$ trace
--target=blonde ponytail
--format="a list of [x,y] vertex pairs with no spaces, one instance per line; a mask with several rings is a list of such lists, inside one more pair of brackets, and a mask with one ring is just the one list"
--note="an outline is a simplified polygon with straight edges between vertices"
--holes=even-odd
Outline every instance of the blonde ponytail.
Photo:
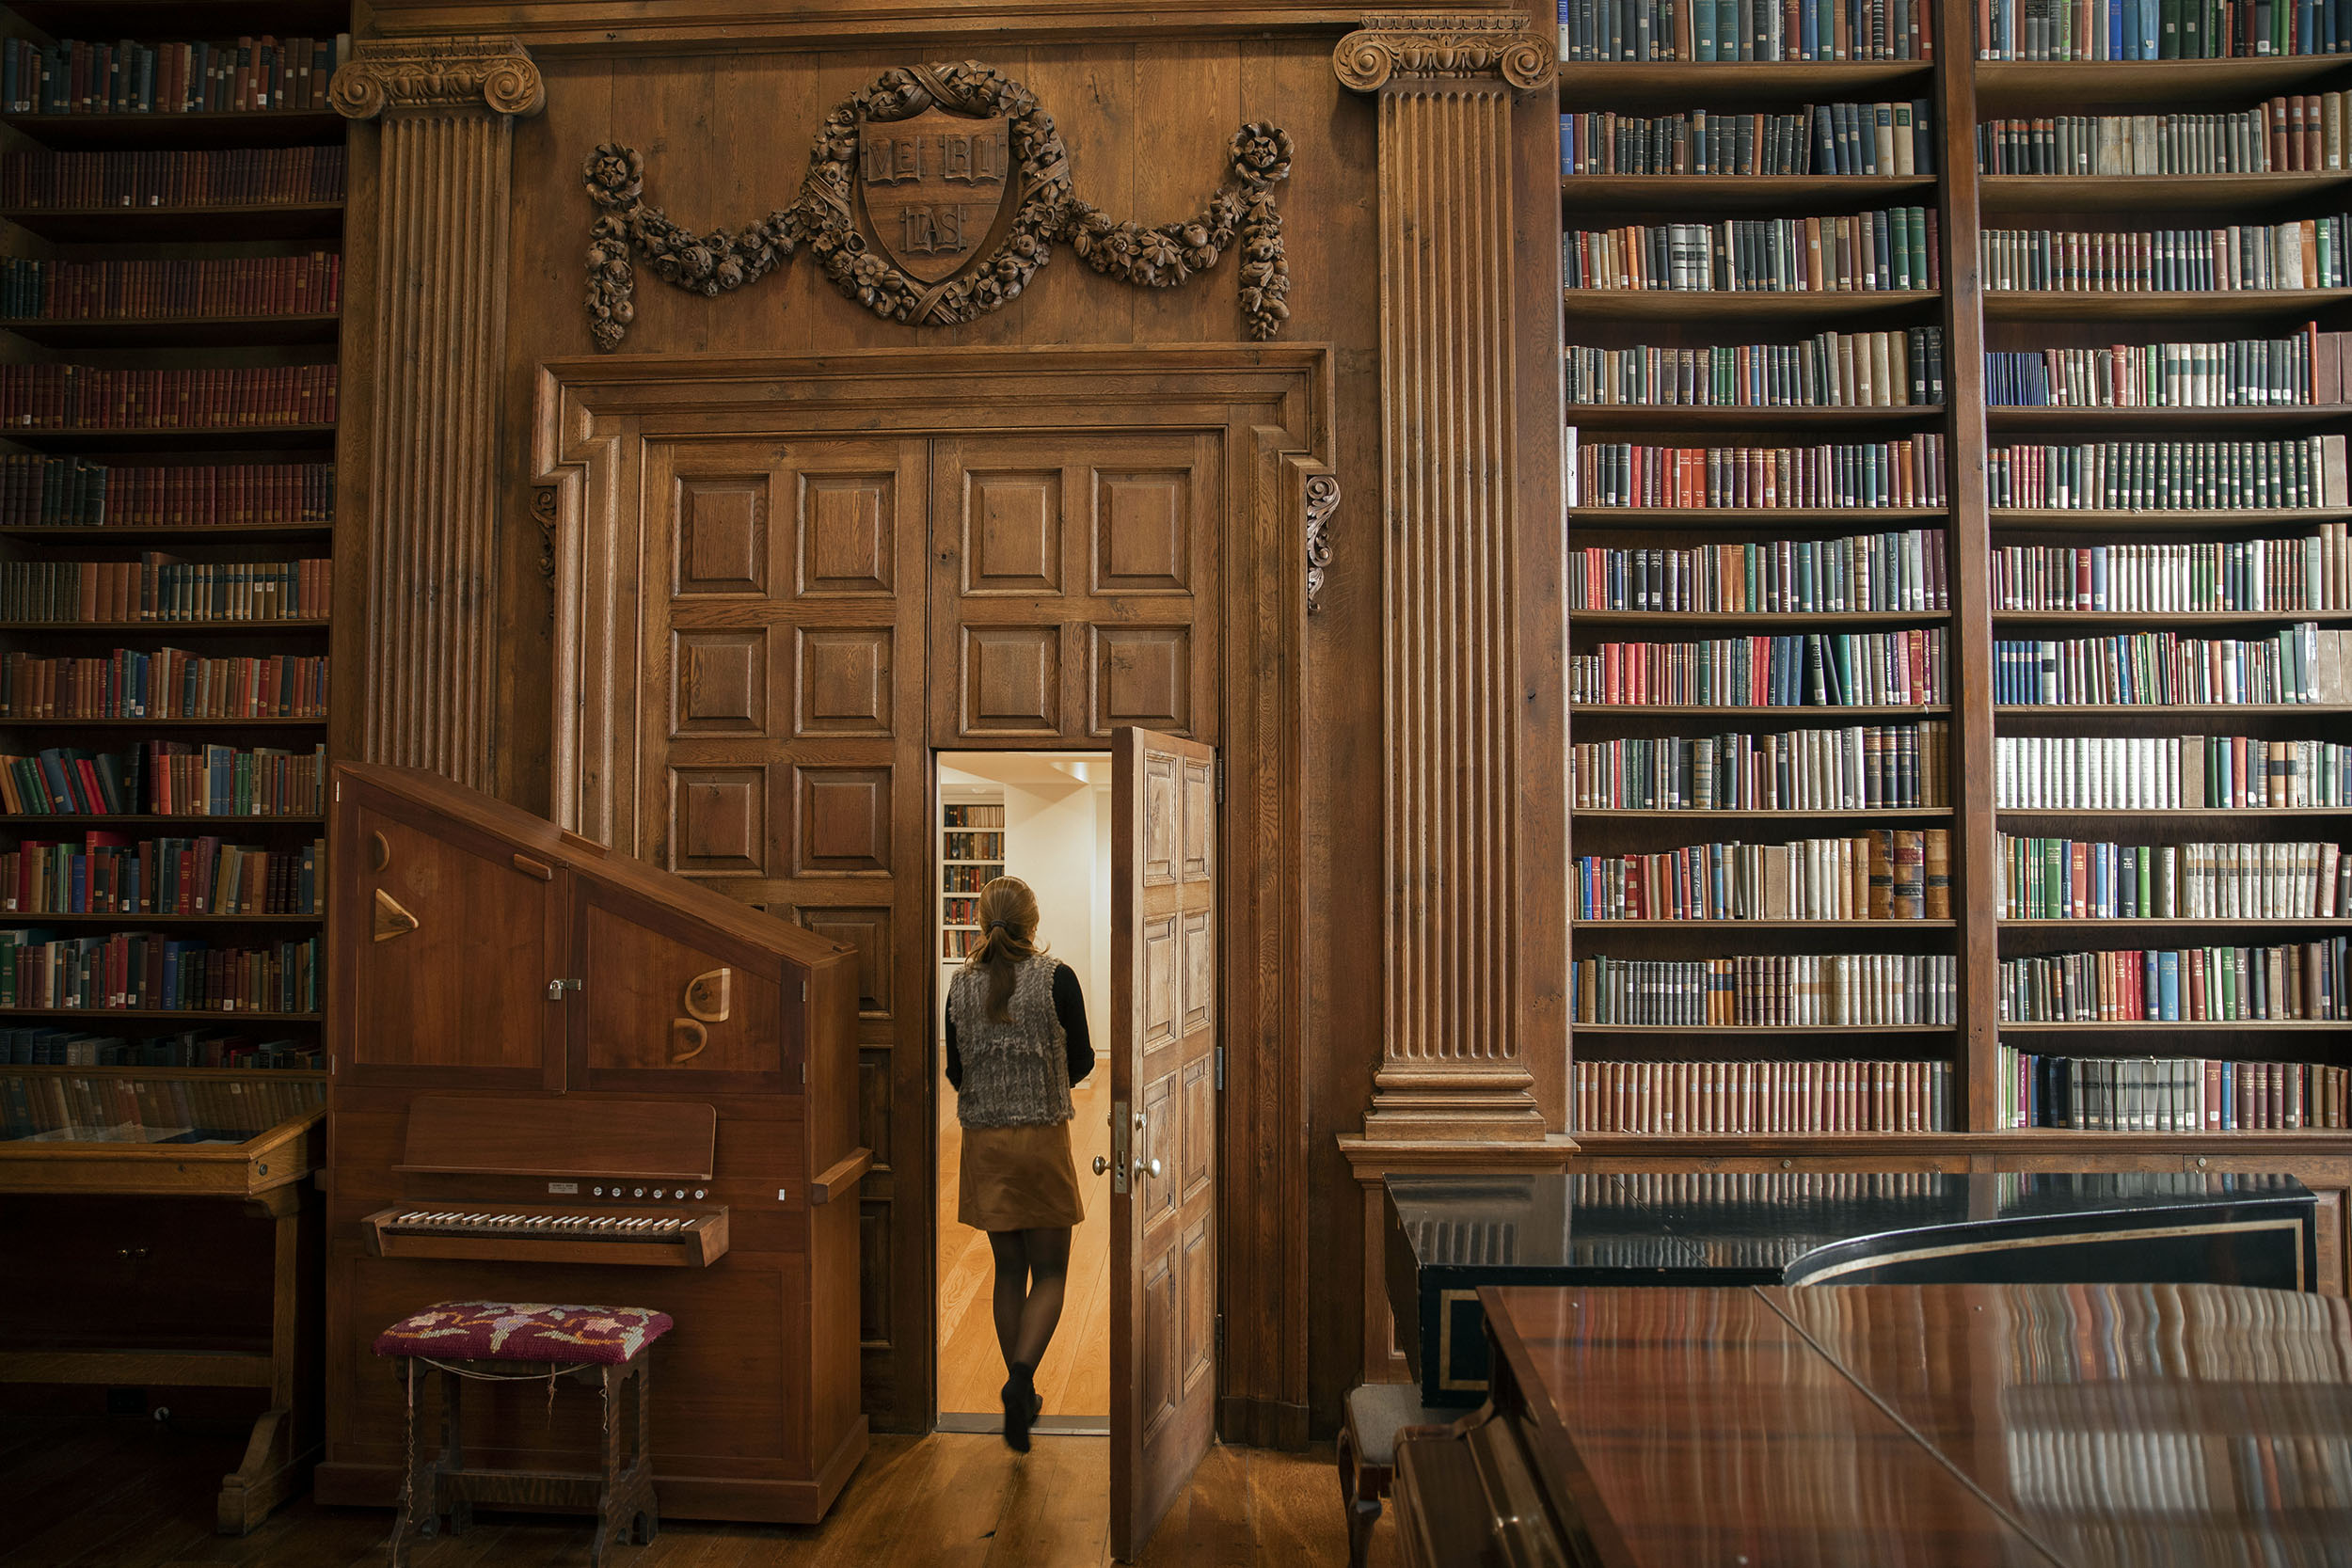
[[1008,877],[992,879],[980,893],[978,911],[982,931],[978,942],[965,959],[967,967],[984,969],[990,977],[985,1006],[990,1019],[1001,1022],[1009,1021],[1008,1010],[1019,964],[1045,950],[1036,942],[1040,912],[1038,901],[1032,890],[1022,880]]

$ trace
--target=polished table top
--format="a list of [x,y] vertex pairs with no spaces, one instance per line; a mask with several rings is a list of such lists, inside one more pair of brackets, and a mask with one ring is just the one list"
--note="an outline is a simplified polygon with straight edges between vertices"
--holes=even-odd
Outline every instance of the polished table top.
[[1521,1434],[1591,1560],[1616,1568],[1810,1564],[1937,1565],[2312,1564],[2352,1562],[2352,1316],[2343,1299],[2213,1285],[1938,1285],[1824,1288],[1486,1289],[1480,1293],[1506,1377],[1497,1401],[1526,1413]]

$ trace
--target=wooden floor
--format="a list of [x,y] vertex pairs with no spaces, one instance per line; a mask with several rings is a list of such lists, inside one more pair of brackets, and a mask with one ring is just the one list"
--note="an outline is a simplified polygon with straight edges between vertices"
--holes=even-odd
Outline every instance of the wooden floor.
[[[880,1437],[829,1520],[819,1528],[754,1527],[670,1522],[651,1546],[617,1548],[608,1568],[810,1568],[872,1564],[972,1568],[1089,1568],[1106,1561],[1107,1440],[1097,1437],[1041,1437],[1029,1456],[1012,1456],[994,1436],[941,1433],[923,1438]],[[184,1431],[128,1418],[70,1421],[0,1418],[0,1568],[333,1568],[383,1562],[390,1525],[388,1512],[323,1508],[301,1498],[242,1540],[212,1534],[215,1488],[242,1449],[238,1433],[224,1427]],[[1151,1565],[1214,1564],[1217,1568],[1336,1568],[1345,1560],[1345,1535],[1328,1447],[1309,1454],[1216,1448],[1155,1536],[1143,1560]],[[485,1514],[464,1537],[425,1542],[411,1559],[418,1568],[578,1568],[587,1562],[590,1530],[584,1522]],[[1394,1563],[1391,1527],[1375,1530],[1374,1564]]]
[[[1036,1379],[1046,1417],[1107,1418],[1109,1407],[1109,1178],[1092,1174],[1092,1158],[1109,1153],[1107,1060],[1073,1092],[1072,1144],[1087,1216],[1074,1234],[1063,1317]],[[1000,1390],[1006,1375],[992,1319],[993,1259],[986,1234],[955,1222],[955,1197],[960,1168],[961,1138],[952,1092],[942,1084],[939,1146],[939,1411],[1000,1415]]]

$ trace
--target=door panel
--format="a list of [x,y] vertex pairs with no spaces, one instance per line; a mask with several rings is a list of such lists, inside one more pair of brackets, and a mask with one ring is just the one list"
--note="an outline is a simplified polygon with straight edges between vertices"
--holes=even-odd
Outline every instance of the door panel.
[[1190,1476],[1214,1435],[1216,1275],[1216,1195],[1217,1005],[1215,753],[1210,746],[1140,729],[1123,727],[1114,734],[1111,1059],[1113,1098],[1111,1524],[1114,1556],[1132,1561]]
[[931,741],[941,748],[1103,745],[1116,727],[1135,724],[1213,742],[1216,738],[1216,537],[1222,493],[1218,438],[1212,433],[1094,432],[1070,435],[944,437],[933,443],[932,699]]
[[[648,528],[642,580],[668,591],[647,596],[645,702],[640,733],[667,736],[660,755],[648,758],[643,819],[660,824],[650,852],[655,861],[858,949],[859,1129],[876,1162],[860,1191],[860,1307],[866,1406],[882,1428],[918,1429],[930,1417],[930,1144],[926,1130],[927,759],[922,732],[929,501],[928,440],[739,438],[655,444],[646,449],[646,509],[666,525]],[[725,1047],[731,1024],[707,1023],[709,1044],[677,1072],[793,1069],[793,1064],[736,1062]],[[685,976],[664,975],[640,1001],[671,1040]],[[667,1072],[669,1064],[611,1062],[603,1071]],[[691,1031],[678,1030],[675,1055],[691,1044]],[[735,1009],[774,1003],[738,996]]]

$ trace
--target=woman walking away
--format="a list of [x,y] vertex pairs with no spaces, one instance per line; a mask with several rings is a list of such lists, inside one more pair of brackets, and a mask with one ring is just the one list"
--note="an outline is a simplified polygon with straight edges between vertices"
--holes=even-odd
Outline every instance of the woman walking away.
[[962,1144],[959,1193],[961,1223],[989,1232],[994,1264],[993,1322],[1009,1377],[1002,1388],[1005,1443],[1015,1451],[1028,1451],[1031,1427],[1042,1407],[1033,1381],[1063,1308],[1072,1230],[1084,1214],[1070,1146],[1071,1088],[1092,1069],[1093,1058],[1077,976],[1038,945],[1039,905],[1033,891],[1018,879],[999,878],[987,884],[979,896],[980,941],[950,984],[946,1028],[946,1073],[956,1090]]

